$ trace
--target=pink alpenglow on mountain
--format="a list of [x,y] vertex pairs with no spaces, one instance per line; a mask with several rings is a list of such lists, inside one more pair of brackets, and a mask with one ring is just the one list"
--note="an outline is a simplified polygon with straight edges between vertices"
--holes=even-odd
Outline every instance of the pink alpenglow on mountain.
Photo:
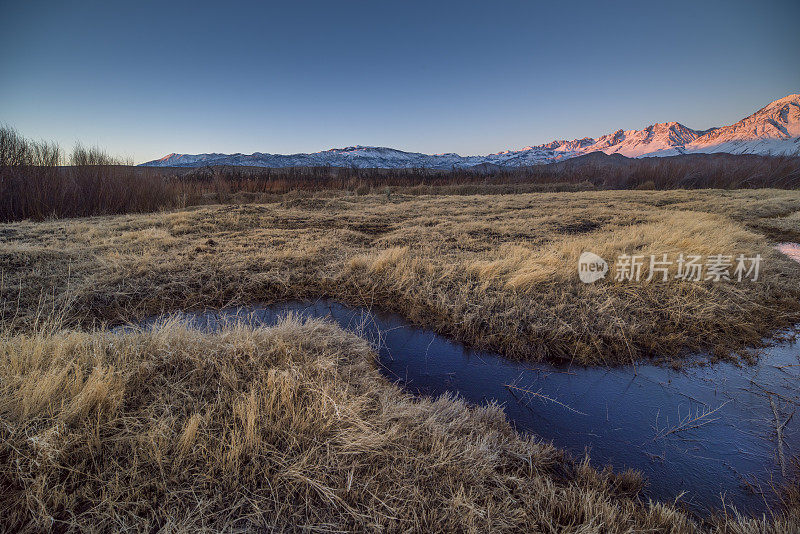
[[382,147],[360,146],[332,149],[320,152],[285,155],[264,153],[244,154],[170,154],[160,159],[141,164],[145,166],[165,166],[196,167],[210,165],[244,165],[270,167],[311,166],[325,166],[375,168],[433,168],[437,169],[466,168],[482,165],[492,165],[516,167],[551,163],[599,151],[633,158],[667,156],[696,153],[717,153],[773,155],[800,155],[800,94],[793,94],[773,102],[749,116],[731,125],[707,130],[695,130],[676,122],[657,123],[640,130],[621,130],[596,138],[586,138],[571,140],[559,140],[518,150],[507,150],[483,156],[462,156],[451,153],[430,155]]
[[723,152],[735,154],[754,153],[752,154],[795,155],[800,151],[800,94],[793,94],[773,102],[749,116],[732,125],[713,129],[684,146],[669,153],[658,153],[652,155],[672,155],[682,153],[708,153]]

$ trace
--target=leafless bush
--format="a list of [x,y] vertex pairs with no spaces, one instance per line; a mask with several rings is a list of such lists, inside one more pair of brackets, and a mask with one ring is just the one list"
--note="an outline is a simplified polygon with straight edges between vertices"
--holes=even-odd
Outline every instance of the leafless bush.
[[131,163],[112,158],[100,149],[77,146],[67,158],[56,144],[25,139],[11,128],[1,127],[0,132],[0,221],[9,221],[29,218],[39,220],[49,217],[75,217],[106,214],[153,211],[163,207],[179,206],[186,197],[181,184],[170,182],[155,170],[132,167]]
[[358,194],[379,193],[390,187],[407,194],[480,194],[491,193],[510,194],[518,192],[602,189],[703,189],[710,188],[733,189],[766,187],[792,189],[800,187],[800,161],[799,157],[716,154],[700,154],[671,157],[636,159],[601,157],[588,162],[567,160],[556,164],[514,168],[436,170],[432,169],[374,169],[321,167],[301,168],[208,167],[197,169],[163,169],[195,192],[196,197],[209,196],[218,200],[235,193],[283,194],[294,191],[349,190]]

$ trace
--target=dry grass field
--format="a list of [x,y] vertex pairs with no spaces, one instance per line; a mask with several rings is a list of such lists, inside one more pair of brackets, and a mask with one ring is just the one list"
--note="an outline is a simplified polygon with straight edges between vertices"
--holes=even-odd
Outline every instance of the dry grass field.
[[[635,474],[600,472],[532,438],[514,434],[498,407],[472,408],[455,399],[413,399],[380,377],[367,343],[324,322],[289,319],[273,329],[230,327],[211,335],[171,323],[149,332],[111,334],[98,327],[172,310],[323,296],[399,312],[411,321],[472,344],[519,358],[611,365],[657,356],[679,365],[690,351],[707,350],[716,358],[754,357],[743,350],[775,330],[800,320],[800,266],[773,250],[770,241],[800,231],[800,192],[771,190],[613,191],[470,196],[370,195],[326,194],[290,197],[270,204],[205,206],[180,211],[0,224],[0,294],[2,298],[0,348],[0,512],[7,530],[109,531],[126,529],[179,531],[256,529],[331,531],[390,531],[697,532],[796,532],[800,527],[796,487],[786,490],[786,508],[760,520],[729,513],[699,520],[670,504],[648,503],[639,494],[642,482]],[[601,282],[585,286],[577,278],[577,257],[586,249],[610,259],[621,253],[761,254],[764,258],[758,282]]]
[[668,506],[642,506],[632,498],[641,483],[636,476],[599,473],[582,463],[568,463],[550,446],[516,435],[497,408],[469,408],[453,398],[416,402],[378,375],[368,343],[327,323],[289,320],[271,329],[232,328],[208,336],[172,323],[154,333],[125,335],[66,333],[44,338],[34,336],[7,339],[0,344],[3,418],[2,517],[7,527],[85,531],[153,530],[184,531],[254,528],[337,531],[372,530],[429,532],[447,530],[512,532],[537,527],[550,533],[618,525],[618,530],[673,527],[690,533],[692,522]]
[[[653,355],[678,361],[687,351],[706,350],[721,358],[800,318],[800,266],[773,250],[770,241],[778,233],[800,232],[800,192],[775,190],[705,191],[612,191],[475,196],[331,195],[300,197],[270,204],[209,206],[162,213],[4,224],[0,226],[1,318],[6,328],[30,328],[44,310],[58,310],[70,324],[86,326],[95,321],[117,321],[186,308],[325,296],[360,305],[372,305],[399,312],[410,320],[479,347],[495,349],[511,357],[575,361],[588,364],[625,362]],[[611,261],[620,254],[760,254],[764,257],[758,282],[615,282],[611,279],[585,286],[577,278],[577,257],[586,249]]]

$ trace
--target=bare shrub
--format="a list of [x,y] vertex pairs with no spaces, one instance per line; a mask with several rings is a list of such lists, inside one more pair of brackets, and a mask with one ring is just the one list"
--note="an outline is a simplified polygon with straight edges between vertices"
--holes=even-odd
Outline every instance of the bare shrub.
[[132,167],[131,162],[117,160],[96,147],[88,148],[78,145],[67,158],[56,144],[25,139],[9,127],[0,127],[0,221],[27,219],[41,220],[50,217],[77,217],[94,215],[154,211],[164,207],[176,207],[187,200],[187,191],[178,183],[170,182],[159,172],[152,169]]

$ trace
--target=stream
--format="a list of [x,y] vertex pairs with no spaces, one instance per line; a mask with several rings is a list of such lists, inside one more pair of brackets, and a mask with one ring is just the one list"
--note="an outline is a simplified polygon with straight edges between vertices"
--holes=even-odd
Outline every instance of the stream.
[[[426,329],[409,324],[402,317],[372,309],[349,307],[332,301],[292,302],[267,306],[250,306],[178,314],[192,326],[210,332],[229,321],[243,321],[256,325],[272,325],[288,313],[328,318],[369,340],[378,349],[380,370],[386,377],[414,394],[437,396],[448,391],[478,405],[493,401],[502,404],[509,419],[518,431],[532,433],[578,457],[588,451],[595,467],[610,465],[617,469],[635,468],[648,478],[645,496],[670,502],[677,498],[700,515],[730,504],[749,514],[763,514],[775,499],[774,490],[791,472],[790,460],[800,446],[800,417],[792,417],[800,398],[800,349],[797,342],[777,344],[766,349],[755,366],[740,367],[726,362],[678,371],[655,365],[604,367],[559,366],[512,361],[492,353],[473,350]],[[142,323],[145,327],[159,320],[157,316]],[[779,446],[776,429],[781,426],[782,439]]]

